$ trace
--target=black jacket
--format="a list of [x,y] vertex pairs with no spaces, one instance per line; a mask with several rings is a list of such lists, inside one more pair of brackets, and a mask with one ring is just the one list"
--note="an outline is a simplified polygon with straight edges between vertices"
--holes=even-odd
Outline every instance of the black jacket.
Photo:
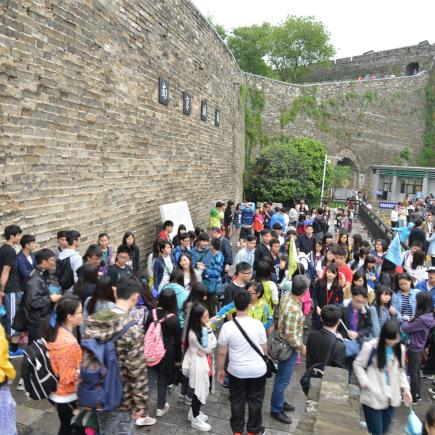
[[[373,328],[370,311],[366,305],[362,310],[358,312],[358,320],[357,331],[359,335],[357,341],[361,344],[366,341],[373,338]],[[350,323],[351,309],[352,305],[350,302],[349,305],[343,308],[343,314],[342,319],[347,328],[350,330],[351,321]],[[339,331],[344,338],[349,338],[345,329],[340,323]]]
[[54,307],[54,303],[51,301],[50,294],[48,287],[49,281],[49,272],[37,266],[31,273],[25,285],[23,299],[24,314],[28,325],[39,325],[43,319],[50,315]]
[[[342,340],[337,338],[333,333],[325,329],[311,332],[308,337],[306,346],[307,350],[306,359],[306,369],[310,368],[312,365],[320,363],[335,367],[346,368],[346,353],[344,344]],[[333,348],[335,342],[335,349]]]
[[254,256],[254,269],[256,269],[258,262],[264,257],[268,257],[272,259],[273,260],[272,254],[271,253],[268,247],[261,242],[257,248],[256,248]]
[[422,250],[425,251],[426,249],[426,235],[424,231],[424,230],[419,227],[417,228],[413,228],[410,233],[408,241],[408,245],[411,247],[414,242],[417,241],[421,243],[422,245]]
[[232,265],[233,263],[233,256],[231,244],[227,237],[221,236],[220,238],[221,246],[220,250],[222,253],[224,257],[224,265]]

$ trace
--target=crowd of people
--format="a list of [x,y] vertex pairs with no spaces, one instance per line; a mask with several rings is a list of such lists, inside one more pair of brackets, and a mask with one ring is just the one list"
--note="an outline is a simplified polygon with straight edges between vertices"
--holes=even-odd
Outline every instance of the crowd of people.
[[[370,434],[383,434],[389,427],[396,407],[420,402],[422,352],[428,349],[422,375],[435,380],[435,266],[426,267],[427,232],[423,246],[417,237],[396,263],[390,259],[387,240],[376,240],[373,245],[361,235],[353,233],[354,211],[352,202],[345,208],[332,211],[327,204],[313,209],[302,199],[291,208],[275,207],[272,202],[259,205],[252,203],[217,202],[210,212],[209,228],[188,229],[169,221],[164,222],[146,261],[142,261],[133,233],[126,232],[118,248],[112,248],[109,235],[104,233],[80,255],[80,234],[77,230],[58,231],[56,248],[36,250],[36,238],[12,224],[4,229],[5,242],[0,249],[0,311],[4,328],[0,329],[0,395],[9,412],[0,412],[0,427],[16,434],[15,411],[9,385],[16,375],[10,359],[23,358],[23,368],[18,388],[26,390],[32,398],[47,398],[58,412],[61,434],[132,434],[134,426],[153,426],[157,420],[148,413],[149,388],[157,390],[157,419],[170,412],[167,392],[179,384],[178,400],[189,406],[186,416],[194,430],[212,430],[203,408],[217,381],[230,391],[232,434],[265,434],[262,419],[266,379],[273,376],[270,417],[289,425],[295,406],[284,398],[297,363],[305,356],[306,371],[301,380],[302,389],[307,392],[316,367],[328,365],[348,370],[350,382],[359,383],[365,420]],[[35,360],[48,354],[50,363],[43,361],[51,382],[32,377]],[[434,411],[428,413],[425,431],[433,430]],[[431,212],[430,205],[419,211],[427,224]],[[245,404],[249,404],[245,426]]]

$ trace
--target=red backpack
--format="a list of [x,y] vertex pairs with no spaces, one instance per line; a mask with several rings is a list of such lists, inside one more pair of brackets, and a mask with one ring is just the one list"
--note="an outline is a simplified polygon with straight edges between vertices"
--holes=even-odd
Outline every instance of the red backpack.
[[156,365],[161,362],[166,352],[162,333],[161,328],[161,324],[168,318],[175,316],[175,314],[171,313],[167,315],[159,321],[157,315],[157,309],[152,309],[153,322],[149,326],[144,338],[144,349],[145,361],[146,365],[151,367]]

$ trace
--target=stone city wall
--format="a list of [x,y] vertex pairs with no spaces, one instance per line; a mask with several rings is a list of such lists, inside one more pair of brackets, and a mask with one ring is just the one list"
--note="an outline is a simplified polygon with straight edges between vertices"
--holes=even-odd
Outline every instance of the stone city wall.
[[[53,246],[56,230],[74,228],[82,232],[84,245],[95,242],[98,232],[108,231],[116,247],[126,229],[133,231],[141,248],[149,248],[155,235],[155,225],[160,221],[159,204],[183,200],[188,201],[194,224],[206,225],[209,211],[208,205],[219,199],[240,200],[242,193],[242,176],[244,164],[244,120],[239,91],[240,71],[230,52],[204,18],[188,0],[141,1],[137,0],[88,0],[82,1],[40,0],[0,0],[0,231],[7,224],[17,223],[27,232],[35,234],[41,246]],[[168,106],[158,103],[159,77],[168,80],[170,92]],[[182,91],[188,92],[192,98],[191,116],[183,114]],[[200,120],[201,99],[208,102],[208,120]],[[217,128],[214,121],[215,109],[220,109],[221,125]]]
[[[408,148],[414,156],[418,156],[423,145],[426,106],[425,91],[427,83],[427,74],[423,73],[412,77],[363,81],[350,81],[304,85],[292,85],[252,75],[246,75],[246,83],[249,87],[260,90],[264,96],[265,106],[262,115],[262,133],[268,137],[276,137],[283,134],[293,137],[312,137],[326,145],[329,155],[345,157],[353,162],[353,166],[361,175],[360,180],[368,189],[370,181],[370,166],[374,164],[391,164],[403,148]],[[291,113],[286,122],[282,116]]]
[[377,52],[371,51],[361,55],[351,57],[336,59],[331,65],[314,68],[306,80],[308,82],[333,81],[338,80],[355,79],[359,76],[362,76],[375,74],[379,77],[389,76],[392,74],[399,76],[406,72],[407,66],[412,63],[419,63],[419,70],[429,70],[433,64],[435,53],[435,44],[431,44],[427,41],[422,41],[418,45],[381,51]]

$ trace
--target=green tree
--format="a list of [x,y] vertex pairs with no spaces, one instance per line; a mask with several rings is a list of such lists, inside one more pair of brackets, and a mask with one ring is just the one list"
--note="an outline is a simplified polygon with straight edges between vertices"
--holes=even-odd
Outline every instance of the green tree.
[[255,25],[235,28],[228,37],[227,42],[237,61],[240,68],[244,71],[263,76],[272,77],[273,73],[271,66],[266,63],[266,45],[267,39],[271,30],[271,25],[264,22],[261,26]]
[[329,40],[330,37],[323,23],[315,21],[314,17],[304,17],[288,16],[286,20],[281,24],[273,27],[268,36],[266,48],[267,58],[271,64],[281,80],[288,82],[297,82],[302,80],[309,71],[309,65],[314,64],[322,64],[327,62],[334,55],[335,51]]
[[214,29],[222,39],[225,42],[227,42],[228,34],[225,28],[220,24],[214,22],[214,19],[212,15],[208,15],[210,16],[207,16],[207,20],[209,23]]
[[[264,149],[254,164],[247,181],[247,194],[249,198],[259,201],[272,200],[279,202],[285,202],[303,196],[320,197],[323,172],[323,167],[326,150],[324,145],[310,138],[298,138],[291,140],[282,137],[283,140]],[[329,182],[329,169],[327,175],[327,185]]]

